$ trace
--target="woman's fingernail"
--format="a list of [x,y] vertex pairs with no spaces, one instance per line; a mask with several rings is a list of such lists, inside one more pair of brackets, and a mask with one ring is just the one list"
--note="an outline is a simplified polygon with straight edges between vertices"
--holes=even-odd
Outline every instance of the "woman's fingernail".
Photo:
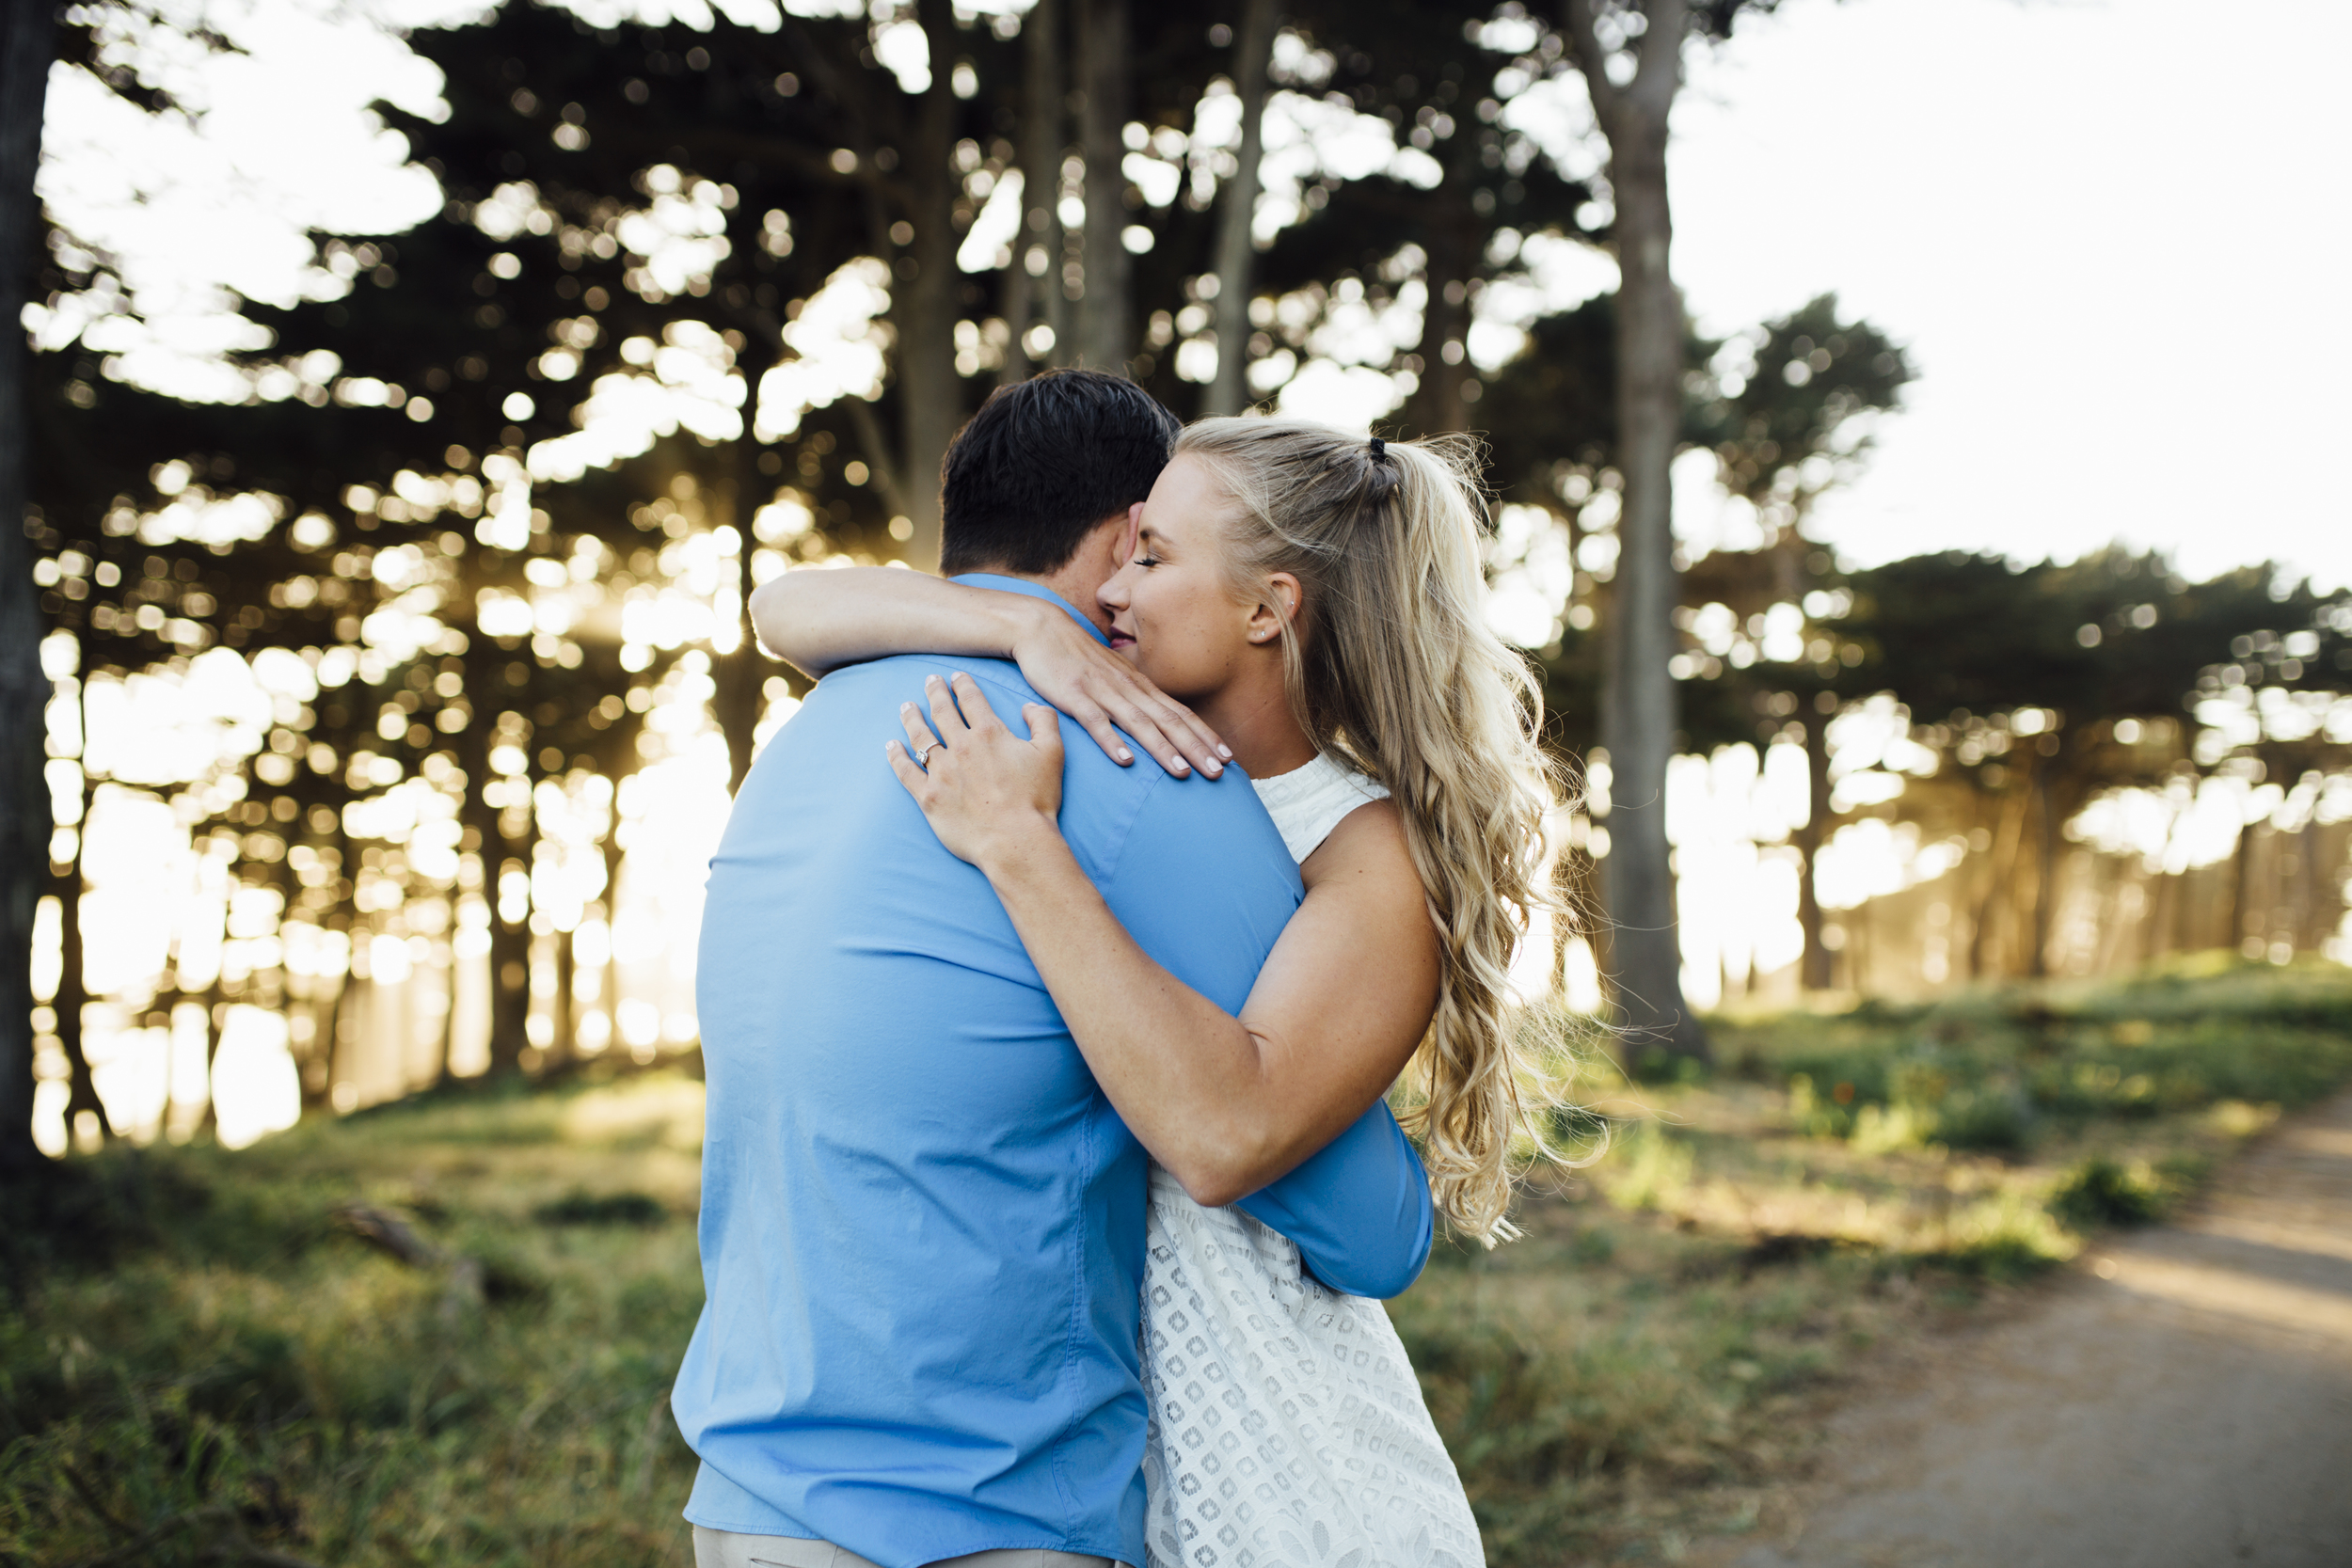
[[1222,765],[1214,759],[1204,765],[1203,770],[1213,777],[1221,776]]
[[1217,748],[1218,754],[1227,760],[1233,760],[1233,753],[1230,747],[1220,743]]
[[1122,748],[1116,754],[1116,760],[1122,764],[1132,763],[1134,754],[1129,751]]
[[1190,771],[1189,765],[1182,756],[1174,758],[1170,766],[1170,771],[1180,774]]

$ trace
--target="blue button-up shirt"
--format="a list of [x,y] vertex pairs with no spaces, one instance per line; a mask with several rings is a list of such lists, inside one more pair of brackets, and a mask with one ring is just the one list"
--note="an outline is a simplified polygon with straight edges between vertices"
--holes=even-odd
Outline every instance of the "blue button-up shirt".
[[[1144,1406],[1137,1351],[1147,1157],[1094,1080],[983,874],[948,854],[886,766],[883,749],[927,673],[968,670],[1009,724],[1036,695],[1009,662],[902,656],[828,675],[748,775],[711,867],[697,990],[708,1091],[700,1237],[707,1300],[672,1395],[679,1428],[703,1462],[686,1516],[713,1529],[824,1539],[892,1568],[993,1548],[1043,1548],[1142,1562]],[[1294,863],[1245,777],[1170,778],[1147,759],[1122,769],[1073,733],[1059,825],[1078,862],[1142,947],[1185,983],[1235,1013],[1302,894]],[[1376,1106],[1329,1148],[1242,1206],[1294,1239],[1320,1279],[1356,1294],[1392,1295],[1411,1282],[1428,1253],[1432,1216],[1423,1170],[1384,1106]],[[1018,578],[966,579],[1068,604]]]

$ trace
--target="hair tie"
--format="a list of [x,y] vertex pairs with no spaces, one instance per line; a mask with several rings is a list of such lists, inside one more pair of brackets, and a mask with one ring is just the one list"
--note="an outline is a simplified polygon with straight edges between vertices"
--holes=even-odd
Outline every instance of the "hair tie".
[[1373,462],[1379,463],[1385,461],[1385,441],[1376,436],[1370,438],[1370,455]]

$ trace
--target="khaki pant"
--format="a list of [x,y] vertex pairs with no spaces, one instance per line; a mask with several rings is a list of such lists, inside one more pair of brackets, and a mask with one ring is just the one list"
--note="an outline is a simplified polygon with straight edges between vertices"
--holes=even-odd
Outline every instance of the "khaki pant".
[[[695,1525],[693,1531],[696,1568],[879,1568],[871,1560],[824,1541],[719,1531]],[[1008,1548],[983,1551],[943,1560],[925,1568],[1121,1568],[1111,1559],[1037,1548]]]

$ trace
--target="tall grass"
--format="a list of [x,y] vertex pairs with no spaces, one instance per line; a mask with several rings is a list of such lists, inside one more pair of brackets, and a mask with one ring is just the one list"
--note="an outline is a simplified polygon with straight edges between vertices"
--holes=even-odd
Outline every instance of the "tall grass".
[[[625,1093],[416,1105],[301,1132],[234,1157],[205,1149],[118,1153],[90,1163],[81,1198],[104,1238],[98,1256],[56,1256],[15,1291],[0,1327],[0,1552],[44,1564],[108,1559],[165,1564],[292,1557],[326,1564],[686,1564],[691,1554],[676,1516],[693,1465],[666,1417],[666,1390],[702,1300],[691,1225],[697,1085],[648,1082]],[[488,1262],[485,1300],[365,1247],[335,1225],[336,1206],[352,1200],[398,1205],[448,1249]],[[625,1198],[623,1227],[549,1223],[530,1217],[578,1192]]]

